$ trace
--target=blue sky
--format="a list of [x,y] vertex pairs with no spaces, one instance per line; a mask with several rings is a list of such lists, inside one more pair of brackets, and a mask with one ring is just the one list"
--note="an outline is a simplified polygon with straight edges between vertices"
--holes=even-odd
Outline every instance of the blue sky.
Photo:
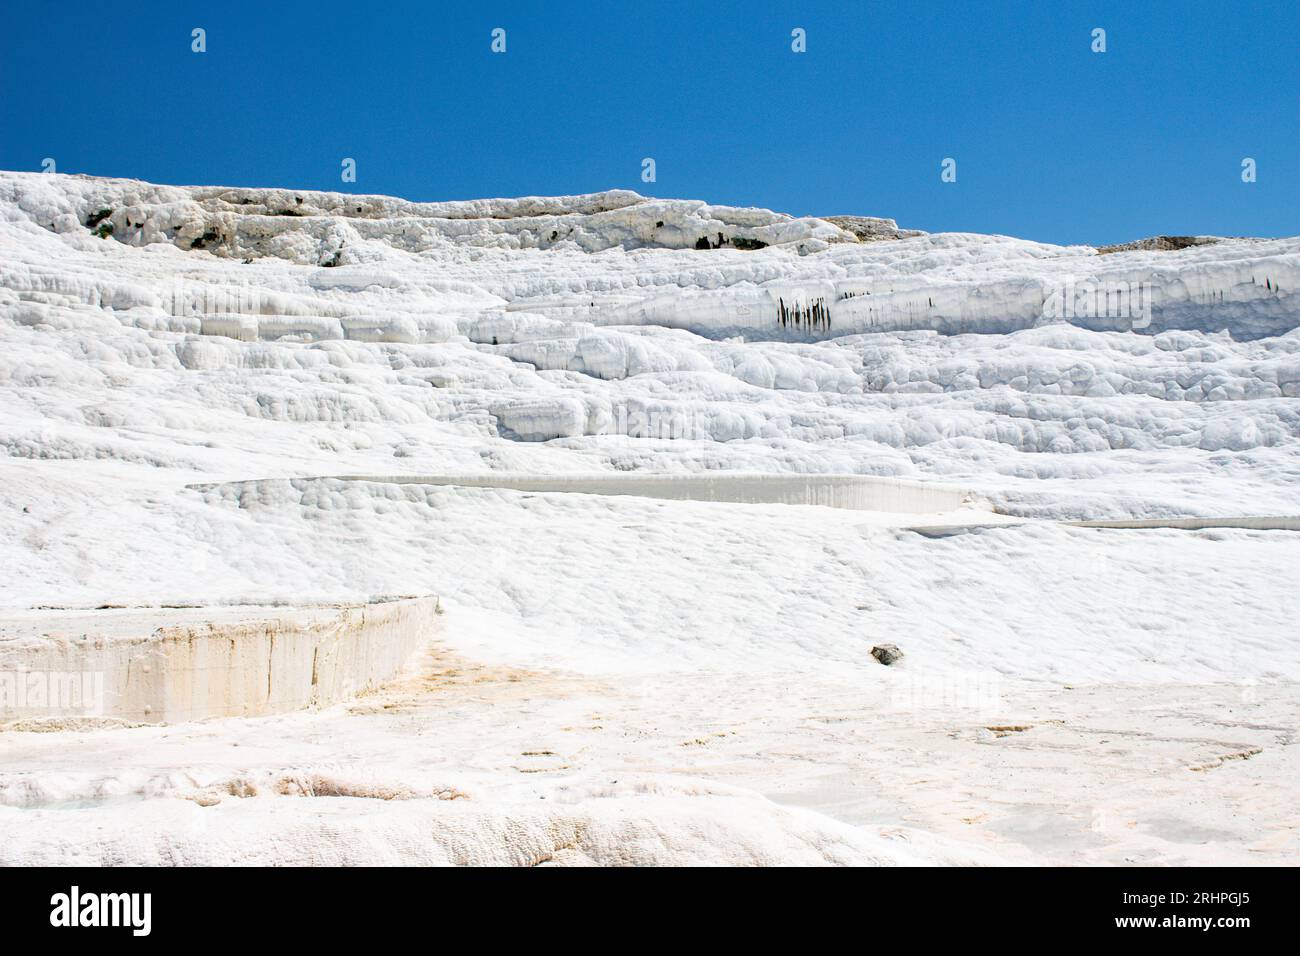
[[[805,214],[879,214],[924,230],[997,232],[1056,242],[1113,242],[1154,234],[1292,235],[1300,232],[1300,2],[815,2],[469,3],[235,3],[28,3],[8,5],[0,41],[0,168],[39,170],[49,156],[60,171],[131,177],[166,183],[268,185],[392,194],[423,200],[587,192],[613,187]],[[357,160],[357,183],[340,182],[342,158]],[[191,52],[192,28],[207,30],[207,53]],[[1256,159],[1258,182],[1241,182],[1242,158]],[[1107,53],[1091,52],[1093,27],[1107,30]],[[506,29],[507,53],[489,50],[494,27]],[[944,157],[957,160],[957,183],[939,179]],[[807,53],[792,53],[790,32],[806,29]],[[655,158],[657,182],[640,181],[643,157]]]

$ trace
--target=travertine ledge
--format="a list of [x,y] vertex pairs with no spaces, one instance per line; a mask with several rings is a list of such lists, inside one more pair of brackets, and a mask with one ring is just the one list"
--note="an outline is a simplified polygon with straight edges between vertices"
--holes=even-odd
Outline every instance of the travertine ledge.
[[172,723],[218,717],[267,715],[335,703],[374,689],[400,675],[413,656],[433,638],[440,609],[436,597],[427,596],[351,605],[292,607],[127,608],[76,611],[43,609],[17,613],[0,620],[0,722],[15,728],[76,727],[100,723]]

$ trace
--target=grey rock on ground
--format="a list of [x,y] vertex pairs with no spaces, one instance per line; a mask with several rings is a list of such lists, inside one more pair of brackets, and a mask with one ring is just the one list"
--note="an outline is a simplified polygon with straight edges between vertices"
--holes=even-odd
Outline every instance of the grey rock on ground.
[[872,647],[870,652],[873,657],[882,664],[887,666],[893,664],[904,656],[903,652],[894,644],[880,644]]

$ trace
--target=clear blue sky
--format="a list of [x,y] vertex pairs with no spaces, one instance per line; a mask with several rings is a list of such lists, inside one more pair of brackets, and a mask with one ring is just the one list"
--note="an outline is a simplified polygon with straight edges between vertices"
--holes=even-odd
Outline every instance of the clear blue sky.
[[[1300,234],[1300,1],[1082,3],[1054,2],[703,2],[363,3],[233,2],[215,3],[7,3],[0,36],[0,168],[37,170],[51,156],[59,170],[187,184],[271,185],[393,194],[420,200],[588,192],[613,187],[805,214],[878,214],[924,229],[997,232],[1056,242],[1112,242],[1157,233]],[[357,159],[357,183],[339,181],[343,157]],[[1257,160],[1258,182],[1241,183],[1241,158]],[[190,52],[193,27],[207,29],[207,53]],[[790,31],[807,30],[807,54],[791,53]],[[1090,52],[1092,28],[1107,30],[1107,53]],[[957,159],[957,183],[939,181],[944,157]],[[657,183],[641,183],[641,159],[656,159]],[[490,52],[490,32],[507,30],[507,53]]]

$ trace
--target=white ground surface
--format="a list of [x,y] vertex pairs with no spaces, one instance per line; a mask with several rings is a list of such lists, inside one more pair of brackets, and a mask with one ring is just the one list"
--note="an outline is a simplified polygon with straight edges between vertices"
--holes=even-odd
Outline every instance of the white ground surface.
[[[1300,509],[1300,240],[1231,241],[1175,252],[1093,253],[997,237],[940,234],[861,244],[826,222],[630,195],[421,205],[374,197],[206,188],[0,173],[0,529],[0,614],[18,617],[41,605],[311,603],[437,592],[446,608],[442,639],[398,687],[322,712],[156,728],[0,735],[0,862],[922,862],[1277,863],[1297,860],[1300,533],[1286,531],[1085,530],[1056,519],[1297,514]],[[323,476],[630,474],[869,474],[956,486],[1022,522],[929,538],[912,527],[1001,521],[976,508],[917,516],[786,504],[675,500],[328,478]],[[1065,283],[1145,284],[1149,316],[1043,315]],[[772,301],[830,301],[831,327],[779,326]],[[691,248],[716,232],[769,243],[757,251]],[[868,655],[875,643],[898,643],[907,657],[886,669]]]

